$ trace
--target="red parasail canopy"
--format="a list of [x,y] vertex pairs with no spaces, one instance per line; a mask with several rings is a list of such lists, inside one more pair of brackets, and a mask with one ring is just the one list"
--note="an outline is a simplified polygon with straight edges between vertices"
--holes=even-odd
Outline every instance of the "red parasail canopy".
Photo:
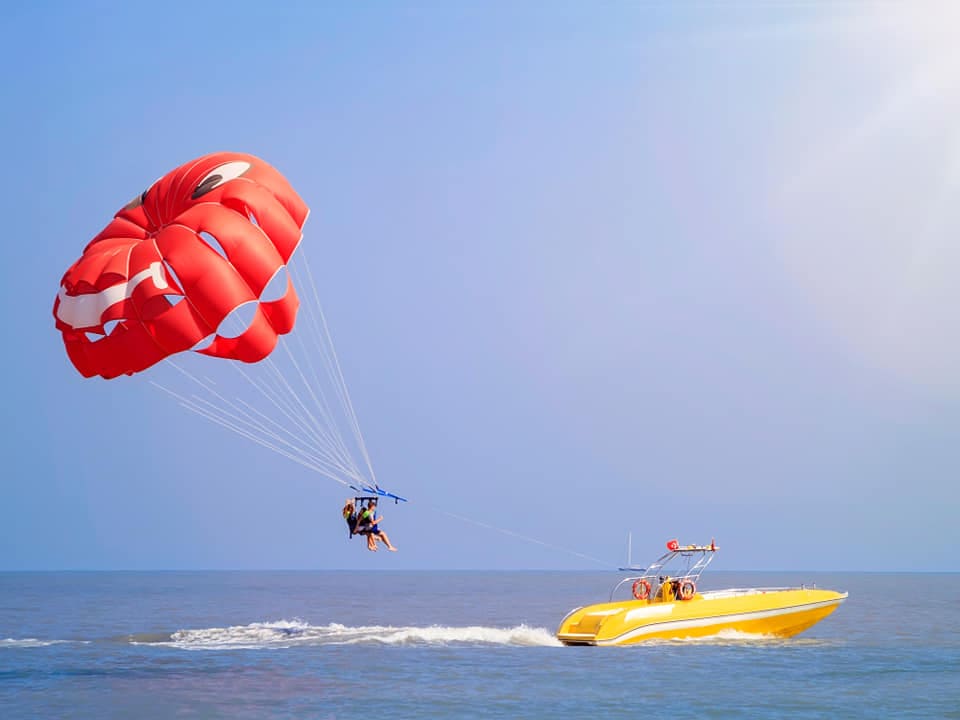
[[[70,360],[82,375],[109,378],[140,372],[171,355],[195,348],[208,337],[212,341],[197,352],[254,363],[270,354],[280,336],[293,330],[299,302],[290,280],[280,299],[263,300],[264,291],[284,268],[302,239],[302,228],[310,210],[279,171],[252,155],[225,152],[207,155],[187,163],[166,174],[117,213],[112,221],[87,245],[79,259],[65,272],[52,310]],[[236,338],[216,334],[221,322],[234,310],[249,303],[255,304],[252,322]]]

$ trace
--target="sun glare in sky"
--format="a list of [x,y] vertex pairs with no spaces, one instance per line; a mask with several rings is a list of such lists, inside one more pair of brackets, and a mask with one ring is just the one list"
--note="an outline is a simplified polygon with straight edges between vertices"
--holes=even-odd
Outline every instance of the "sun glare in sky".
[[[960,252],[956,196],[960,179],[960,3],[901,3],[876,4],[830,25],[811,61],[818,62],[820,52],[830,55],[831,77],[823,79],[831,90],[805,89],[812,101],[807,108],[794,106],[784,139],[787,163],[772,203],[781,228],[783,254],[805,296],[812,300],[821,316],[863,364],[896,373],[912,383],[960,392],[960,332],[954,319],[960,299]],[[849,93],[837,100],[836,83],[849,87]]]

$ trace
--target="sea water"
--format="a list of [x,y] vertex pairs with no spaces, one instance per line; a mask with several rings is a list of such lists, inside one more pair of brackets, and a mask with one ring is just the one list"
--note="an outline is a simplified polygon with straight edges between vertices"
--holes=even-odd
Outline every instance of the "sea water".
[[562,647],[553,636],[560,619],[573,607],[606,599],[618,576],[595,572],[277,572],[156,572],[0,573],[0,718],[392,718],[839,718],[870,717],[960,718],[960,574],[714,573],[703,578],[703,588],[812,584],[851,593],[835,613],[800,636],[786,640],[730,634],[698,641],[654,642],[628,647]]

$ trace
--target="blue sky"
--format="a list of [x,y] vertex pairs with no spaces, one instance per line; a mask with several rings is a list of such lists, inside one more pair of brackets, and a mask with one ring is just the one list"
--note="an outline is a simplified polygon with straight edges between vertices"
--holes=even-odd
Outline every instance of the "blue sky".
[[[713,3],[296,3],[170,4],[45,2],[8,10],[0,33],[6,171],[0,179],[5,220],[3,304],[6,309],[0,569],[302,568],[588,568],[601,566],[555,546],[615,564],[624,560],[627,531],[633,532],[634,557],[658,554],[667,538],[721,544],[718,569],[957,569],[960,450],[960,336],[955,319],[960,261],[955,195],[960,179],[960,56],[953,41],[960,16],[949,4],[730,2]],[[285,173],[312,209],[304,239],[377,477],[412,503],[383,510],[397,553],[372,555],[345,538],[341,486],[185,412],[142,379],[84,380],[69,365],[50,312],[61,274],[120,206],[162,174],[191,158],[219,149],[256,153]],[[504,531],[452,519],[436,507]]]

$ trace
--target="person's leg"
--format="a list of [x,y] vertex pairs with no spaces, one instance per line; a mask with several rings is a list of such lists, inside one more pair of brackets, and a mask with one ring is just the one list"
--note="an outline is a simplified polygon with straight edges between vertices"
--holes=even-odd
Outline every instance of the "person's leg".
[[386,534],[381,530],[378,536],[384,543],[389,550],[394,551],[398,550],[390,542]]

